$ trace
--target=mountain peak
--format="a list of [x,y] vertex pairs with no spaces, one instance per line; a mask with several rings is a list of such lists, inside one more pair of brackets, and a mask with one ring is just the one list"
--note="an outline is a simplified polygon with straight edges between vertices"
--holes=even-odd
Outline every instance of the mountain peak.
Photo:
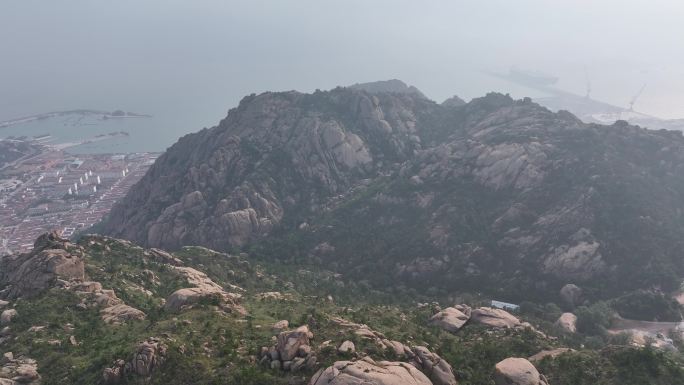
[[389,80],[378,81],[363,83],[357,83],[347,87],[353,89],[362,90],[372,94],[381,93],[392,93],[413,94],[425,98],[427,98],[417,87],[411,86],[400,80],[396,79],[391,79]]

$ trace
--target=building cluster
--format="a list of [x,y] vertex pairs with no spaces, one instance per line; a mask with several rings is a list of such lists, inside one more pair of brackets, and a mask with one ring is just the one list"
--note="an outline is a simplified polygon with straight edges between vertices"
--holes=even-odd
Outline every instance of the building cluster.
[[0,254],[23,252],[31,249],[37,236],[46,231],[59,230],[65,238],[69,238],[99,222],[110,210],[116,201],[123,197],[127,192],[145,173],[157,157],[157,153],[107,154],[94,154],[74,155],[46,147],[40,154],[12,165],[0,171]]

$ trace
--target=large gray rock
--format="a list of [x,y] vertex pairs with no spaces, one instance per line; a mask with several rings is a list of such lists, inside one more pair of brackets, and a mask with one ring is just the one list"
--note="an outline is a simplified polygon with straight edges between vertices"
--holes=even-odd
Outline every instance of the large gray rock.
[[41,381],[41,377],[38,372],[38,366],[36,361],[30,358],[24,357],[15,358],[11,352],[6,352],[0,360],[0,384],[5,385],[39,385]]
[[504,310],[487,307],[482,307],[472,311],[471,318],[472,322],[482,324],[489,327],[498,328],[513,328],[521,325],[520,320],[516,317]]
[[347,340],[343,342],[342,342],[338,348],[338,352],[343,353],[355,353],[356,349],[355,348],[355,344],[351,341]]
[[607,266],[601,253],[601,243],[592,238],[573,241],[566,244],[562,244],[555,248],[551,253],[546,255],[543,267],[545,272],[561,277],[573,278],[585,280],[590,278],[604,271]]
[[466,322],[471,318],[471,308],[465,305],[458,305],[453,307],[449,307],[437,313],[430,318],[429,323],[432,325],[437,326],[449,332],[454,333],[461,329]]
[[121,324],[128,321],[138,320],[142,320],[146,317],[145,313],[137,309],[125,304],[120,304],[109,307],[100,310],[101,317],[105,323],[115,325]]
[[132,360],[128,363],[130,372],[131,372],[143,377],[148,377],[159,367],[164,363],[166,356],[166,346],[157,339],[151,338],[139,344]]
[[361,360],[353,362],[349,361],[340,361],[336,362],[330,367],[321,370],[311,378],[309,385],[360,385],[364,384],[375,385],[432,385],[432,383],[425,375],[412,365],[401,362],[390,362],[384,361],[376,362],[367,357]]
[[0,257],[0,288],[5,287],[0,296],[11,299],[21,297],[30,297],[36,295],[49,288],[54,286],[58,280],[68,281],[84,279],[84,265],[81,248],[60,237],[58,233],[54,232],[41,235],[36,241],[33,250],[23,254]]
[[275,332],[281,332],[289,327],[289,321],[285,320],[281,320],[276,322],[275,322],[272,327],[272,330]]
[[16,309],[8,309],[3,311],[0,314],[0,325],[4,326],[10,324],[14,318],[18,315],[18,313]]
[[151,337],[139,344],[131,359],[127,362],[121,359],[115,361],[113,366],[104,369],[102,375],[104,383],[113,385],[121,383],[127,374],[147,379],[153,375],[163,365],[166,360],[167,354],[167,346],[161,340]]
[[410,362],[413,365],[426,375],[431,380],[433,385],[457,385],[458,383],[454,375],[453,370],[450,364],[435,353],[430,352],[426,347],[419,346],[413,347],[412,351],[415,355]]
[[[246,314],[246,310],[241,306],[239,302],[241,295],[235,293],[227,292],[223,287],[212,280],[204,273],[193,268],[173,266],[173,270],[193,287],[180,289],[171,294],[166,300],[165,307],[167,311],[178,312],[191,307],[200,303],[212,303],[221,307],[222,309],[240,314]],[[231,288],[240,291],[244,291],[243,289],[233,285]]]
[[496,364],[494,377],[496,385],[549,385],[546,380],[529,361],[523,358],[508,358]]
[[290,361],[297,357],[301,347],[310,345],[310,339],[314,336],[309,330],[307,325],[300,327],[293,331],[285,331],[280,333],[277,338],[276,349],[278,352],[281,361]]
[[565,285],[561,288],[560,293],[561,298],[566,305],[571,309],[581,304],[582,294],[582,289],[576,285],[571,283]]
[[165,307],[168,311],[178,312],[191,307],[200,303],[214,304],[220,306],[224,309],[237,312],[240,314],[245,314],[245,310],[238,302],[239,297],[224,291],[218,291],[203,287],[197,287],[193,288],[188,288],[180,289],[171,294],[166,300]]
[[575,333],[577,330],[576,325],[577,321],[577,317],[572,313],[565,312],[561,315],[555,324],[564,331],[568,333]]

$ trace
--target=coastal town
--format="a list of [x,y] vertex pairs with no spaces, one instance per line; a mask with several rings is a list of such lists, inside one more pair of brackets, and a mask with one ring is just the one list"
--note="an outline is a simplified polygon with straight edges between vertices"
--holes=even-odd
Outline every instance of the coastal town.
[[16,149],[14,158],[0,161],[0,255],[30,250],[36,237],[47,231],[59,230],[66,239],[84,232],[103,218],[117,201],[143,176],[159,154],[155,153],[103,154],[71,154],[62,147],[46,145],[36,141],[21,141],[5,139],[0,141],[3,146]]

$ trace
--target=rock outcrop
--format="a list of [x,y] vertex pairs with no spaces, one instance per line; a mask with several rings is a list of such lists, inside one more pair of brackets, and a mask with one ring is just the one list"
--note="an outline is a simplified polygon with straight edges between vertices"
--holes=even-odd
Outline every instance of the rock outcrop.
[[144,378],[148,378],[163,365],[166,359],[167,351],[167,347],[160,339],[154,338],[148,338],[147,340],[140,343],[129,362],[120,359],[116,361],[112,367],[105,368],[103,372],[103,380],[105,384],[117,384],[121,383],[125,375],[130,374]]
[[[165,308],[170,311],[178,312],[198,304],[214,304],[229,312],[235,312],[242,315],[246,314],[246,310],[239,303],[241,296],[240,294],[228,292],[222,287],[209,278],[206,274],[193,268],[173,266],[172,268],[193,287],[180,289],[174,292],[166,299]],[[236,286],[231,287],[236,290],[245,291]]]
[[454,333],[461,329],[466,322],[471,318],[471,309],[466,305],[457,305],[457,306],[445,308],[431,317],[429,321],[430,324],[441,328],[449,332]]
[[118,304],[113,306],[107,307],[100,311],[101,317],[105,323],[116,325],[123,323],[127,321],[136,320],[142,320],[146,317],[145,313],[137,309],[125,304]]
[[285,320],[280,320],[273,324],[272,329],[274,332],[278,332],[279,333],[288,328],[289,326],[289,321]]
[[342,342],[338,348],[338,352],[343,353],[355,353],[356,349],[355,350],[355,345],[352,341],[346,340]]
[[297,372],[303,369],[313,370],[317,365],[317,359],[313,350],[310,345],[310,341],[313,337],[313,333],[309,331],[308,326],[304,325],[292,331],[283,331],[277,336],[275,346],[262,348],[260,358],[262,364],[267,364],[274,370],[279,369],[292,372]]
[[582,293],[582,289],[577,286],[578,285],[572,284],[566,284],[561,288],[560,292],[560,296],[564,303],[568,308],[573,309],[581,303]]
[[496,385],[549,385],[544,376],[540,374],[534,366],[527,360],[523,358],[508,358],[496,364],[494,377]]
[[279,334],[277,339],[276,350],[278,351],[279,357],[282,361],[290,361],[297,356],[302,346],[310,346],[310,340],[313,336],[307,326],[302,326],[292,331],[286,331]]
[[0,359],[0,384],[5,385],[39,385],[40,383],[41,377],[38,372],[38,366],[35,360],[25,357],[21,357],[15,358],[12,352],[5,352]]
[[0,326],[5,326],[11,323],[13,320],[18,314],[17,310],[15,309],[8,309],[3,311],[0,314]]
[[411,349],[414,355],[410,362],[413,365],[426,375],[431,381],[433,385],[457,385],[458,383],[454,375],[453,370],[450,364],[435,353],[431,352],[425,347],[418,346]]
[[566,312],[561,315],[555,324],[562,330],[568,333],[575,333],[577,330],[576,323],[577,325],[577,317],[572,313],[568,313]]
[[367,357],[358,361],[341,361],[335,362],[332,366],[318,372],[310,380],[309,385],[338,385],[361,384],[388,385],[432,385],[432,383],[425,375],[412,365],[401,362],[390,362],[384,361],[376,362]]
[[330,321],[339,327],[351,331],[356,337],[374,342],[381,350],[390,349],[396,357],[411,357],[413,354],[408,346],[398,341],[390,340],[383,334],[370,328],[368,325],[355,323],[339,317],[333,317]]
[[29,297],[34,296],[45,290],[54,286],[59,281],[84,280],[84,265],[81,248],[60,237],[57,232],[43,234],[36,240],[32,251],[23,254],[0,257],[0,288],[4,288],[0,293],[1,297],[12,299],[20,297]]
[[487,307],[482,307],[472,311],[471,316],[472,322],[478,323],[489,327],[498,328],[513,328],[521,325],[520,320],[516,317],[504,310]]

